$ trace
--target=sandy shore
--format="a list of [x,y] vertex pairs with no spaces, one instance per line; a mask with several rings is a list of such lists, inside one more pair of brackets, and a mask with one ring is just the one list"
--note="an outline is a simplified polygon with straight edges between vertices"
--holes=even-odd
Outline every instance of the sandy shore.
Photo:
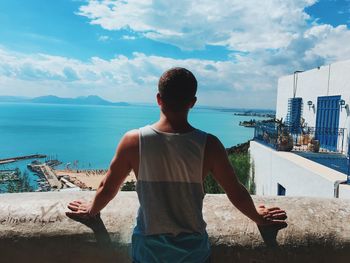
[[[69,176],[69,181],[83,189],[87,189],[96,190],[98,187],[101,181],[107,172],[107,170],[55,170],[56,175],[59,176]],[[129,174],[124,182],[131,181],[136,181],[136,177],[133,171],[129,173]]]

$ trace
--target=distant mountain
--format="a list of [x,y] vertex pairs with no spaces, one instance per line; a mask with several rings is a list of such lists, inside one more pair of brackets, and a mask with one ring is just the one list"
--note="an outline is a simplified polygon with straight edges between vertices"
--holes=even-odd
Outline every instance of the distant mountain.
[[33,103],[56,104],[61,104],[84,105],[100,105],[121,106],[128,106],[129,104],[125,102],[112,102],[105,100],[98,96],[94,95],[86,96],[82,96],[75,98],[66,98],[58,97],[53,95],[49,95],[47,96],[42,96],[34,98],[19,97],[7,96],[0,96],[0,102],[20,102]]
[[0,96],[0,102],[26,102],[31,99],[27,97],[13,96]]

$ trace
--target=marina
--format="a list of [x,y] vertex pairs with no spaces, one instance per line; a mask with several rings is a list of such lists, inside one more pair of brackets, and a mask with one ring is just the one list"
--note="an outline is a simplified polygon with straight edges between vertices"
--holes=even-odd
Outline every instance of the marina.
[[[0,184],[6,188],[8,184],[12,182],[20,185],[24,179],[22,178],[21,173],[26,171],[21,171],[22,168],[25,168],[29,170],[31,174],[35,175],[37,178],[32,180],[35,182],[36,186],[33,190],[36,192],[48,191],[52,191],[70,188],[73,189],[79,190],[81,189],[69,180],[57,175],[54,167],[58,166],[62,164],[62,162],[49,156],[42,154],[34,154],[32,155],[28,155],[22,156],[3,159],[0,160],[0,167],[2,168],[0,171]],[[34,159],[29,164],[21,165],[17,166],[12,164],[16,162],[20,163],[24,161],[30,159]],[[43,162],[39,159],[45,159]],[[21,169],[18,167],[22,167]]]
[[0,183],[12,181],[18,181],[19,179],[18,174],[16,170],[0,170]]
[[[41,163],[36,160],[29,164],[28,165],[28,169],[40,175],[43,175],[45,178],[51,189],[60,189],[62,188],[62,184],[57,177],[55,173],[53,168],[47,162],[43,163]],[[45,182],[39,181],[39,186],[44,186],[46,185]]]

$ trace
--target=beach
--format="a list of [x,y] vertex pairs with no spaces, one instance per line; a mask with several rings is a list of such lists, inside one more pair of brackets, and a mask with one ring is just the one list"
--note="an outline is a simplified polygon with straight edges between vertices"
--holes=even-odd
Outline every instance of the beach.
[[[107,172],[107,170],[103,169],[98,169],[94,170],[55,170],[55,173],[57,177],[61,176],[66,177],[68,176],[70,182],[74,184],[82,189],[92,190],[96,190],[98,187],[102,179],[103,179]],[[136,181],[136,177],[133,171],[131,171],[123,183],[127,182]]]

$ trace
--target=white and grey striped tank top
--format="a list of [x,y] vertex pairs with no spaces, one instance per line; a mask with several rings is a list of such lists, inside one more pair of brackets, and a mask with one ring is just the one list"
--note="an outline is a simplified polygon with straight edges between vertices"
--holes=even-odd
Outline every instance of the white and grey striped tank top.
[[137,227],[143,235],[167,234],[171,234],[175,236],[181,233],[205,233],[206,224],[203,219],[202,212],[204,193],[203,186],[202,173],[203,161],[207,135],[204,131],[197,130],[187,133],[181,134],[160,132],[150,126],[147,126],[140,129],[140,160],[138,178],[136,189],[139,198],[140,206],[137,218]]

